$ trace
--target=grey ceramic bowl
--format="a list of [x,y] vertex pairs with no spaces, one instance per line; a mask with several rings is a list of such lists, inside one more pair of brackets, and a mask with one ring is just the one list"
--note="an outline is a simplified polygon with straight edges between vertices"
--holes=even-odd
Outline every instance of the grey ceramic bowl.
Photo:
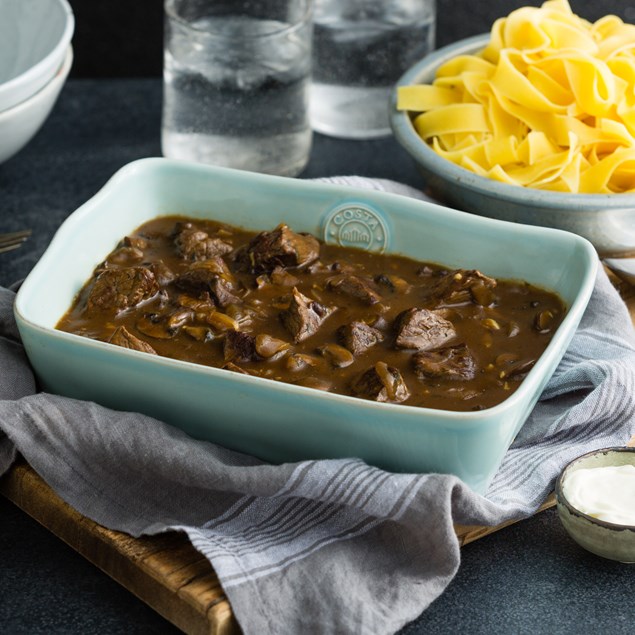
[[556,484],[556,498],[559,517],[565,529],[578,544],[587,550],[602,557],[626,563],[635,563],[635,526],[617,524],[597,519],[582,512],[570,503],[563,492],[563,487],[568,477],[577,469],[613,466],[619,466],[628,464],[635,465],[635,448],[616,447],[598,450],[586,454],[574,460],[565,467]]
[[[501,183],[475,174],[438,155],[418,136],[408,113],[396,111],[397,87],[391,97],[391,125],[396,139],[415,160],[428,185],[431,194],[442,202],[458,209],[494,218],[528,224],[553,227],[577,233],[590,240],[601,254],[625,254],[635,251],[635,194],[571,194],[538,190]],[[465,39],[440,49],[422,59],[403,75],[396,86],[431,83],[439,66],[457,55],[472,54],[484,48],[489,39],[489,33]]]

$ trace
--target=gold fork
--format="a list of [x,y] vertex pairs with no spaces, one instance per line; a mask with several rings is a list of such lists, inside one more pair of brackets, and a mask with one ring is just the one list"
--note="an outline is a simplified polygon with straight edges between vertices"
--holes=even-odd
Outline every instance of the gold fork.
[[1,234],[0,235],[0,253],[7,252],[19,248],[27,239],[32,233],[30,229],[19,231]]

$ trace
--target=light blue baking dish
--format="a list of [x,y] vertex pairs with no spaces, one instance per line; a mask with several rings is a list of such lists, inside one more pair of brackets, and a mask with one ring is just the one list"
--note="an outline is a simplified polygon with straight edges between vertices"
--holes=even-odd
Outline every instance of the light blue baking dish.
[[[308,458],[361,457],[369,463],[394,471],[455,473],[476,491],[484,492],[508,448],[565,351],[586,306],[594,284],[597,260],[593,247],[584,239],[565,232],[496,221],[391,194],[159,159],[144,159],[124,167],[91,199],[69,216],[17,294],[15,313],[28,356],[45,391],[97,402],[114,409],[139,411],[171,423],[196,438],[212,441],[277,463]],[[270,229],[283,220],[296,231],[310,232],[326,240],[442,263],[450,267],[478,268],[488,275],[526,280],[559,293],[569,311],[549,346],[517,391],[500,405],[483,411],[456,413],[367,401],[136,352],[56,330],[55,326],[89,276],[122,237],[153,217],[170,214],[210,218],[256,230]]]

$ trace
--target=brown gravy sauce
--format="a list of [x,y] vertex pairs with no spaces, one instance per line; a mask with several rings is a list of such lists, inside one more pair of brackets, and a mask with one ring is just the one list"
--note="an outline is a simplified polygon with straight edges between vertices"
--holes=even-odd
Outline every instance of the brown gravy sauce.
[[56,328],[61,330],[158,355],[372,400],[456,411],[480,410],[500,403],[516,389],[550,341],[566,312],[557,295],[520,281],[495,280],[475,271],[453,270],[395,255],[380,255],[323,243],[283,226],[259,234],[216,222],[172,216],[153,219],[125,238],[92,275]]

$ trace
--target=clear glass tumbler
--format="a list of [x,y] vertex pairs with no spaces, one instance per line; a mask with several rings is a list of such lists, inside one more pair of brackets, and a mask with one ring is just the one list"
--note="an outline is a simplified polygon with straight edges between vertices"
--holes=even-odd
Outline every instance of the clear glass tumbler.
[[167,157],[278,175],[295,176],[305,167],[310,154],[312,135],[308,115],[312,37],[312,0],[165,0],[164,81],[162,128],[162,152]]
[[435,0],[314,0],[313,82],[311,90],[310,113],[312,128],[321,133],[336,137],[361,139],[379,137],[390,134],[389,117],[389,97],[391,89],[399,78],[408,68],[434,48],[435,38],[436,8]]

